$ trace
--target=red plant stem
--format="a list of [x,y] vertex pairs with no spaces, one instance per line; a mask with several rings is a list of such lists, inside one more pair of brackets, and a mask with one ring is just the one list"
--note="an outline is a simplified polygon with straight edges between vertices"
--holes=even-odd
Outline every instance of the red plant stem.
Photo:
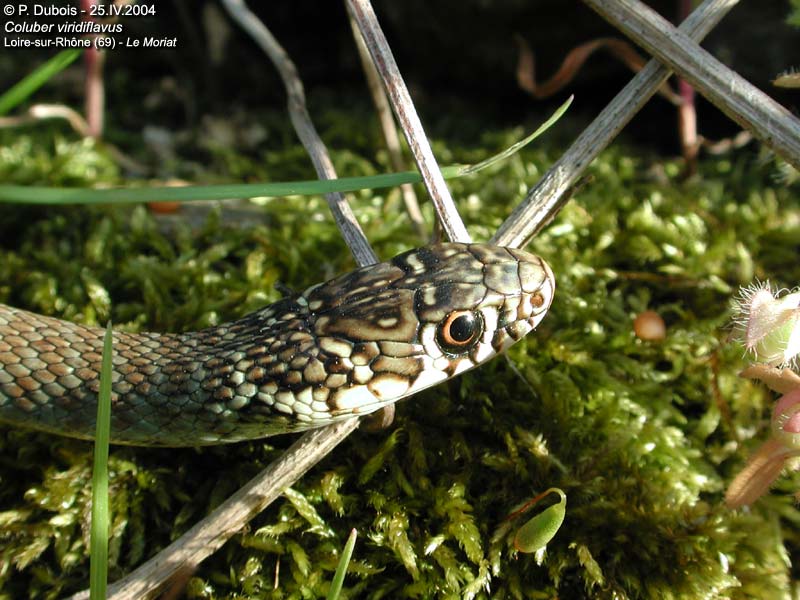
[[[678,121],[681,149],[686,165],[686,174],[693,174],[696,169],[696,163],[699,147],[697,132],[697,122],[695,102],[695,90],[689,83],[682,78],[678,78],[678,87],[679,95],[682,101],[678,109]],[[681,23],[692,11],[692,0],[678,0],[678,19]]]
[[528,501],[520,508],[514,511],[505,517],[504,521],[508,521],[519,516],[527,511],[542,499],[555,490],[553,488],[549,488]]
[[[90,136],[98,139],[102,136],[104,125],[104,96],[103,67],[104,57],[94,44],[85,50],[84,61],[86,67],[85,90],[85,114]],[[81,8],[86,11],[86,19],[91,20],[91,7],[97,4],[97,0],[81,0]]]

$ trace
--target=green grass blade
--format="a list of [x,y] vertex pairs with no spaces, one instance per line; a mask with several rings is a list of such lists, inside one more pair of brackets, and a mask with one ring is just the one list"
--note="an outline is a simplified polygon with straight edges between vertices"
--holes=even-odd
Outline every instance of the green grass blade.
[[352,529],[345,545],[327,596],[327,600],[338,600],[340,594],[342,589],[345,576],[350,560],[352,556],[357,536],[357,529]]
[[23,102],[31,95],[54,76],[73,62],[81,53],[82,49],[69,49],[61,52],[48,60],[9,89],[0,96],[0,115],[6,114],[10,110]]
[[[417,170],[371,176],[338,178],[331,180],[320,180],[250,184],[234,184],[199,186],[101,189],[59,188],[6,185],[0,185],[0,202],[27,204],[103,204],[134,203],[158,201],[178,201],[218,200],[233,198],[275,197],[299,195],[319,195],[332,192],[351,192],[360,190],[394,187],[407,183],[417,183],[423,180]],[[544,132],[565,112],[571,102],[571,98],[542,125],[535,132],[494,156],[475,165],[450,165],[442,168],[442,175],[447,179],[473,174],[511,156]]]
[[561,118],[573,101],[575,95],[571,95],[553,114],[553,115],[531,134],[503,151],[477,164],[464,167],[463,170],[464,174],[472,174],[508,158],[527,145],[546,131]]
[[100,600],[106,598],[108,562],[109,507],[108,488],[108,462],[110,431],[112,356],[112,336],[111,323],[109,322],[104,339],[97,415],[92,486],[92,505],[90,547],[90,600]]
[[[98,204],[135,203],[157,201],[173,201],[220,200],[231,198],[277,197],[299,195],[317,195],[335,191],[348,192],[371,188],[393,187],[405,183],[414,183],[422,180],[418,172],[407,172],[361,177],[350,177],[331,180],[317,180],[255,184],[233,184],[198,186],[101,189],[64,188],[0,185],[0,202],[31,204]],[[451,167],[451,177],[459,176],[456,172],[460,167]]]

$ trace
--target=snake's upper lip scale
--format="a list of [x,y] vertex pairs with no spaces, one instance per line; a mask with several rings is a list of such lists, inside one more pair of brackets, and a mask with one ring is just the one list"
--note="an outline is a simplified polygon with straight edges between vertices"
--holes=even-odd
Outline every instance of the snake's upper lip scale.
[[[345,274],[230,323],[200,331],[176,334],[114,332],[112,440],[118,443],[164,446],[192,446],[229,442],[312,428],[376,409],[479,365],[520,339],[538,324],[551,304],[555,286],[552,271],[542,259],[528,252],[482,244],[439,244],[403,253],[391,260]],[[0,305],[0,421],[88,439],[93,433],[104,331]],[[481,326],[480,332],[461,331],[443,351],[440,325],[455,312],[475,315],[465,322]]]

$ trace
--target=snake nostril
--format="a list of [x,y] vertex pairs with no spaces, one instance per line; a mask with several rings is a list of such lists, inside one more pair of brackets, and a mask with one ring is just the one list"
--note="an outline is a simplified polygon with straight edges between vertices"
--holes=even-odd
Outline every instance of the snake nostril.
[[540,293],[536,293],[530,296],[530,301],[532,306],[536,308],[540,308],[545,302],[543,295]]

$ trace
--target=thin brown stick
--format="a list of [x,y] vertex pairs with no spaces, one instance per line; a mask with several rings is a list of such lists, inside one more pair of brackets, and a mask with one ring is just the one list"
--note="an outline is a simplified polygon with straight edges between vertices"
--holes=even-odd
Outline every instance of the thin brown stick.
[[[492,238],[492,243],[503,246],[523,247],[528,239],[548,224],[569,199],[567,192],[576,184],[589,164],[616,136],[666,80],[671,73],[656,60],[651,60],[623,89],[581,134],[565,153],[545,174],[504,222]],[[701,40],[739,0],[706,0],[686,20],[681,26],[680,30],[697,40]]]
[[347,5],[356,22],[375,65],[380,74],[393,108],[421,174],[434,206],[439,220],[442,224],[448,238],[452,241],[469,242],[470,237],[458,213],[432,152],[425,133],[391,51],[369,0],[347,0]]
[[598,13],[664,64],[684,78],[700,93],[733,120],[749,131],[795,168],[800,169],[800,121],[785,108],[708,53],[683,32],[676,29],[656,12],[637,0],[584,0]]
[[[242,0],[223,0],[223,5],[235,21],[247,32],[269,57],[279,72],[287,92],[290,118],[301,142],[309,154],[318,176],[322,179],[336,179],[337,175],[324,144],[315,129],[307,110],[304,89],[296,68],[286,52],[271,33],[257,17],[250,11]],[[379,262],[347,202],[341,193],[334,192],[326,194],[332,213],[345,241],[350,249],[357,263],[362,266]]]
[[[371,61],[368,50],[352,14],[348,11],[349,20],[360,59],[367,81],[369,90],[376,109],[378,118],[385,141],[392,168],[399,173],[408,169],[402,156],[402,149],[389,102],[381,82],[379,73]],[[416,194],[411,184],[401,184],[400,189],[408,216],[416,232],[421,239],[426,239],[426,230],[424,221]]]

